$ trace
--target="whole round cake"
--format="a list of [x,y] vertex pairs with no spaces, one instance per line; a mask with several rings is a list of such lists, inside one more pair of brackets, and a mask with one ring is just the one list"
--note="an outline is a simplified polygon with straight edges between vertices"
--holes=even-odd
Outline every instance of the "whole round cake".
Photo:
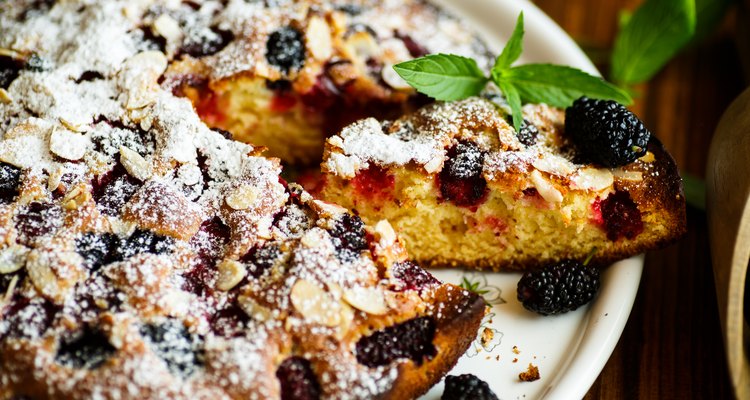
[[[231,140],[226,128],[243,140],[264,144],[295,131],[314,138],[309,145],[299,138],[273,150],[293,162],[317,157],[308,149],[293,155],[294,147],[322,147],[324,126],[339,123],[332,117],[313,119],[325,99],[327,111],[358,98],[362,108],[380,102],[400,111],[422,101],[383,67],[442,42],[471,53],[483,47],[454,20],[420,2],[213,1],[28,0],[0,3],[0,330],[0,399],[217,399],[414,398],[441,379],[474,339],[486,305],[478,295],[439,281],[410,261],[398,236],[385,220],[366,226],[359,217],[338,206],[314,199],[297,185],[283,181],[279,159],[260,156],[264,148]],[[221,89],[241,82],[246,93]],[[319,101],[312,93],[327,88]]]

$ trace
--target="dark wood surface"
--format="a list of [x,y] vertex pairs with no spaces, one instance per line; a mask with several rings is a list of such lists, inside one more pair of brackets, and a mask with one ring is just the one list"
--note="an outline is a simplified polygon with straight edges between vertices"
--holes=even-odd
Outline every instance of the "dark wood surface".
[[[636,302],[624,332],[611,358],[585,399],[724,399],[733,397],[726,367],[708,243],[706,217],[702,211],[688,208],[688,233],[673,246],[647,255],[645,268]],[[736,13],[730,11],[722,26],[705,41],[686,50],[648,83],[637,88],[641,93],[633,109],[674,156],[681,171],[703,178],[707,154],[713,131],[723,111],[745,86],[735,40]],[[610,49],[615,36],[619,10],[636,8],[640,0],[535,0],[536,4],[546,12],[585,48],[596,50],[596,54],[606,53]],[[606,62],[601,62],[600,69],[606,73]]]

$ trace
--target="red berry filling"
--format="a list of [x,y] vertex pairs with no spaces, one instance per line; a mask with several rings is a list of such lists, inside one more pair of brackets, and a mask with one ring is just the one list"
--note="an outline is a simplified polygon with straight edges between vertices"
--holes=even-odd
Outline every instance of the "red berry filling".
[[198,256],[193,268],[183,275],[184,279],[183,289],[202,296],[209,295],[212,293],[211,282],[215,281],[217,274],[215,266],[218,259],[222,256],[224,249],[230,238],[230,228],[224,224],[218,216],[212,219],[204,222],[201,226],[198,233],[191,239],[190,244]]
[[316,400],[320,398],[321,392],[317,379],[313,372],[309,361],[301,357],[290,357],[283,362],[276,371],[276,375],[280,382],[281,390],[281,400]]
[[92,195],[97,204],[99,210],[106,215],[113,216],[118,216],[122,208],[132,197],[138,189],[142,186],[142,182],[137,179],[130,176],[122,165],[118,163],[112,170],[93,180],[92,185],[93,186]]
[[360,170],[355,177],[351,180],[351,184],[358,196],[368,200],[377,210],[379,202],[390,199],[394,188],[395,180],[394,176],[385,169],[379,166],[373,164],[364,170]]
[[644,230],[641,213],[634,201],[631,198],[629,192],[623,191],[618,191],[601,201],[601,211],[607,233],[607,238],[612,241],[615,241],[622,237],[629,239],[633,239]]
[[12,298],[0,322],[0,337],[31,338],[35,338],[40,336],[51,326],[55,316],[59,310],[57,306],[42,297],[29,298],[18,294]]
[[247,313],[240,308],[237,304],[233,303],[216,312],[210,319],[210,325],[214,333],[223,337],[234,337],[241,336],[245,327],[245,325],[250,319]]
[[434,319],[430,317],[418,317],[384,329],[362,338],[356,343],[356,357],[359,363],[372,368],[389,364],[396,359],[407,358],[420,365],[425,358],[430,359],[436,355],[437,351],[432,342],[435,336],[436,326]]
[[38,237],[51,234],[62,226],[62,209],[58,206],[52,203],[32,202],[27,206],[20,210],[15,217],[15,225],[19,233],[19,241],[24,244],[28,244]]
[[448,150],[448,158],[437,180],[442,198],[449,201],[458,206],[473,208],[477,207],[483,203],[489,191],[485,180],[482,174],[484,157],[484,153],[474,144],[469,142],[462,142]]
[[421,291],[430,286],[440,285],[440,281],[431,274],[410,261],[406,261],[398,263],[394,263],[391,269],[391,273],[392,277],[401,281],[402,286],[395,288],[396,291],[415,290]]

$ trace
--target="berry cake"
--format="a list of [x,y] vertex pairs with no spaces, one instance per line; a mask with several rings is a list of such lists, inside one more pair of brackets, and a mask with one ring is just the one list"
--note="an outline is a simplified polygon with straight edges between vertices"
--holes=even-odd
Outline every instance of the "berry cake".
[[[322,167],[324,175],[315,190],[323,198],[354,210],[367,222],[387,219],[405,239],[407,249],[421,265],[442,266],[451,265],[494,270],[535,268],[564,259],[583,260],[593,249],[597,249],[593,262],[602,265],[668,244],[685,230],[685,205],[680,178],[672,158],[655,138],[649,139],[637,118],[633,137],[613,134],[608,140],[622,144],[625,150],[597,159],[595,164],[572,143],[589,131],[571,138],[566,132],[566,111],[543,105],[524,105],[523,112],[525,121],[518,132],[508,123],[509,111],[500,97],[489,94],[451,103],[435,103],[394,121],[361,120],[328,139]],[[597,103],[596,108],[608,112],[628,126],[631,121],[621,105]],[[593,101],[583,98],[568,110],[573,114],[581,108],[585,117],[591,113],[586,106]],[[600,165],[608,161],[619,166],[606,168]]]
[[[190,102],[162,86],[172,52],[207,53],[222,45],[233,23],[201,26],[215,13],[235,17],[235,25],[266,9],[246,2],[58,1],[31,0],[0,3],[0,298],[0,399],[229,399],[414,398],[442,378],[474,339],[486,306],[480,296],[440,282],[409,260],[400,239],[385,220],[367,227],[359,217],[338,206],[316,200],[298,186],[280,179],[280,160],[260,156],[261,148],[226,139],[226,133],[204,125]],[[199,29],[184,36],[181,44],[172,41],[172,28]],[[167,17],[174,6],[177,17]]]
[[[343,2],[274,1],[272,6],[263,6],[264,2],[230,1],[226,8],[208,1],[201,8],[189,1],[176,8],[155,10],[146,20],[152,34],[161,39],[168,54],[176,59],[164,76],[163,85],[178,94],[190,98],[203,119],[209,126],[231,132],[235,140],[268,147],[268,154],[297,165],[309,165],[320,161],[325,139],[359,118],[372,116],[393,118],[426,102],[426,98],[419,95],[392,70],[394,64],[433,52],[448,52],[477,58],[483,67],[490,67],[486,47],[469,30],[455,19],[420,0],[350,0]],[[204,46],[192,44],[205,36],[211,38]]]

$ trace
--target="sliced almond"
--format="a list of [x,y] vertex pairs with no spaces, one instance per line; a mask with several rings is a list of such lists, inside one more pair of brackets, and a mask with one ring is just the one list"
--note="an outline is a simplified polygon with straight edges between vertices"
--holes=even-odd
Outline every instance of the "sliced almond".
[[374,230],[376,234],[376,238],[381,245],[387,246],[392,244],[396,241],[397,237],[395,232],[393,228],[390,223],[386,220],[381,220],[375,225]]
[[26,259],[29,251],[26,247],[15,244],[1,250],[0,251],[0,274],[7,274],[15,272],[23,268],[26,263]]
[[432,174],[437,172],[441,170],[443,166],[444,161],[442,156],[438,156],[440,157],[434,157],[427,162],[424,166],[425,171]]
[[560,176],[567,176],[575,171],[575,166],[568,160],[562,157],[550,154],[545,154],[544,157],[537,158],[531,163],[534,167],[541,171]]
[[367,32],[363,31],[352,33],[347,40],[346,44],[356,60],[365,60],[378,57],[380,54],[380,49],[374,38]]
[[153,173],[151,164],[137,152],[125,146],[120,146],[120,160],[123,166],[128,173],[131,176],[142,181],[145,181],[152,177]]
[[613,175],[608,169],[586,167],[580,169],[570,177],[571,181],[577,188],[585,190],[601,191],[612,186],[614,182]]
[[85,204],[91,201],[92,197],[90,192],[83,186],[80,185],[75,187],[67,193],[63,199],[62,203],[62,207],[68,210],[76,210]]
[[328,218],[333,218],[345,213],[347,213],[347,209],[337,205],[319,200],[313,200],[310,205],[321,217]]
[[60,302],[64,297],[64,291],[60,283],[61,282],[55,274],[51,267],[48,257],[43,256],[40,252],[33,250],[28,255],[27,267],[28,275],[34,287],[46,297]]
[[80,160],[85,154],[89,146],[90,142],[87,137],[81,134],[73,132],[67,129],[59,128],[55,128],[50,136],[50,142],[49,146],[52,153],[64,159],[73,161]]
[[535,187],[544,200],[550,203],[561,203],[563,200],[563,196],[561,192],[556,189],[554,185],[544,178],[538,170],[533,170],[530,175],[530,178]]
[[342,307],[341,303],[337,301],[326,291],[315,284],[303,279],[299,279],[294,285],[291,290],[290,299],[295,309],[309,322],[326,326],[333,327],[339,325],[341,321]]
[[86,131],[88,127],[84,124],[78,124],[74,122],[68,120],[64,118],[59,118],[59,122],[66,128],[74,132],[81,133]]
[[182,36],[182,32],[179,25],[177,21],[167,14],[162,14],[154,21],[153,26],[155,33],[165,38],[169,42],[176,42],[180,40]]
[[312,249],[320,247],[325,239],[323,238],[322,230],[318,229],[313,229],[308,231],[301,237],[300,242],[305,247]]
[[258,199],[260,192],[255,186],[249,185],[241,185],[230,192],[225,199],[227,205],[235,210],[245,210],[251,207]]
[[322,18],[315,16],[310,19],[306,32],[306,46],[312,56],[319,61],[327,61],[333,54],[332,36],[330,28],[326,22]]
[[644,155],[639,160],[646,163],[650,163],[655,161],[655,154],[649,151]]
[[263,322],[273,319],[272,311],[268,308],[257,303],[253,298],[244,295],[240,295],[237,300],[240,307],[246,314],[255,320]]
[[345,301],[353,307],[361,311],[374,315],[385,315],[388,311],[388,307],[386,303],[385,296],[381,289],[373,287],[354,287],[356,288],[344,290],[343,297]]
[[0,87],[0,103],[5,104],[10,104],[13,100],[9,93],[4,89]]
[[15,274],[8,285],[6,292],[2,301],[2,303],[6,303],[7,304],[11,299],[19,281],[19,276]]
[[637,182],[643,180],[643,175],[641,171],[633,171],[625,170],[621,168],[617,168],[612,170],[613,176],[621,180],[632,181]]
[[224,260],[217,266],[218,270],[217,289],[224,291],[229,291],[242,281],[242,279],[246,276],[247,272],[245,265],[235,260]]

